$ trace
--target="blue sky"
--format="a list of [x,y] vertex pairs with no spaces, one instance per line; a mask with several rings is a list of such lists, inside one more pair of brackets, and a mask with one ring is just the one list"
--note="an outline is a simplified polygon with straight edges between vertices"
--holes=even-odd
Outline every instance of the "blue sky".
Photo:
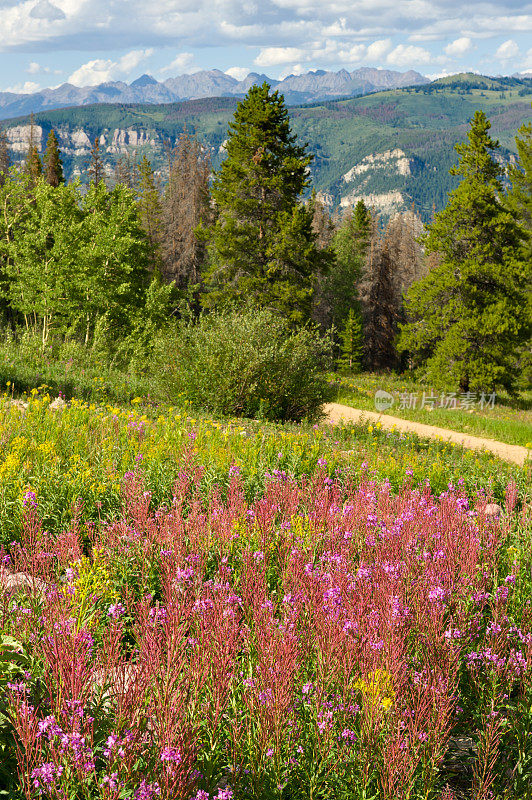
[[264,72],[275,78],[312,69],[352,69],[369,66],[401,70],[412,68],[432,77],[468,70],[494,75],[532,70],[532,4],[518,0],[468,0],[243,0],[95,0],[0,0],[0,91],[32,91],[69,81],[78,85],[91,85],[108,80],[131,81],[146,71],[159,79],[202,69],[218,68],[240,78],[252,71]]

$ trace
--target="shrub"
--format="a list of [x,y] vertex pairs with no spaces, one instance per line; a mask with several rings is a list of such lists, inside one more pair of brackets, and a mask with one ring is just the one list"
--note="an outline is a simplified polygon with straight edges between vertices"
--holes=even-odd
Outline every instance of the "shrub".
[[250,309],[243,312],[228,311],[204,315],[194,322],[182,322],[172,336],[165,336],[160,338],[157,371],[162,390],[171,402],[180,397],[193,405],[215,413],[246,416],[271,420],[314,420],[320,416],[321,405],[331,398],[331,390],[324,373],[331,360],[331,342],[329,338],[321,338],[314,327],[306,327],[294,332],[285,320],[267,309]]

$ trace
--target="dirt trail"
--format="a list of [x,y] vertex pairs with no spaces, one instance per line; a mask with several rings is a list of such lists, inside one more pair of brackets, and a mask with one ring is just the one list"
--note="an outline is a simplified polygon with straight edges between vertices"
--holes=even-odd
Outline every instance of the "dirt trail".
[[414,433],[423,438],[438,438],[458,444],[466,448],[478,450],[488,450],[500,458],[523,466],[527,460],[531,458],[528,448],[479,437],[443,428],[420,423],[370,411],[356,409],[336,403],[325,404],[326,422],[333,424],[341,422],[379,422],[385,428],[389,429],[394,428],[401,431]]

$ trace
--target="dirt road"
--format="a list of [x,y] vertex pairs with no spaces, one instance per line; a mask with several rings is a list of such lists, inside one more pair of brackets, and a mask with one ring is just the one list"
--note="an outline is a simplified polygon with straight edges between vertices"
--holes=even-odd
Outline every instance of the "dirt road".
[[380,422],[383,428],[389,429],[394,428],[401,431],[413,433],[423,438],[441,439],[455,443],[470,449],[489,451],[500,458],[523,466],[527,460],[532,458],[531,454],[528,448],[478,437],[447,429],[402,419],[392,416],[369,411],[356,409],[336,403],[330,403],[325,406],[326,422],[334,424],[341,422]]

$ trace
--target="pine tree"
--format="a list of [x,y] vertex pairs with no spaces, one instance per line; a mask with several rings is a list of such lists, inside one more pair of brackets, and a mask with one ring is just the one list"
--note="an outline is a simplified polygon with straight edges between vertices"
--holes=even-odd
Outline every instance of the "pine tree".
[[363,352],[363,330],[361,316],[353,309],[350,310],[341,333],[340,355],[337,360],[337,365],[340,371],[349,374],[355,374],[361,371]]
[[32,179],[34,184],[42,175],[43,169],[37,146],[36,145],[32,145],[29,150],[25,166],[25,170]]
[[315,238],[316,247],[320,250],[325,250],[331,246],[334,236],[335,229],[332,219],[327,207],[321,197],[313,189],[310,204],[312,212],[312,228]]
[[363,199],[359,199],[356,204],[353,216],[353,229],[358,239],[362,242],[367,242],[371,234],[372,224],[371,215]]
[[[296,137],[291,133],[287,110],[282,96],[266,83],[251,88],[243,101],[239,103],[229,130],[227,157],[215,177],[212,193],[216,205],[217,219],[210,232],[210,262],[206,277],[208,292],[204,299],[208,306],[252,303],[261,306],[267,305],[280,311],[295,323],[303,322],[310,316],[314,277],[319,268],[320,258],[312,230],[312,213],[310,209],[299,205],[301,193],[308,184],[308,169],[312,159],[304,146],[296,145]],[[298,247],[298,251],[290,250],[287,242]]]
[[57,138],[52,128],[48,137],[45,155],[44,156],[44,172],[45,178],[48,184],[55,187],[64,182],[63,170]]
[[28,152],[24,168],[24,170],[31,179],[33,186],[42,175],[42,163],[39,155],[39,151],[35,141],[35,128],[33,112],[30,116],[30,129],[28,145]]
[[398,296],[398,304],[402,306],[402,295],[406,294],[412,284],[425,275],[425,261],[420,238],[423,233],[423,223],[414,211],[405,211],[391,218],[386,228],[385,237],[389,245],[391,260],[392,258],[394,279]]
[[313,320],[324,330],[328,329],[331,325],[331,299],[327,290],[330,275],[335,272],[336,258],[334,247],[335,227],[331,215],[322,199],[313,190],[311,195],[310,206],[312,213],[312,231],[315,238],[315,244],[322,257],[322,264],[316,276],[312,315]]
[[[519,162],[510,168],[509,174],[512,184],[507,200],[510,209],[524,229],[526,238],[523,243],[524,259],[530,266],[532,262],[532,123],[520,127],[516,141]],[[520,356],[520,364],[524,386],[532,385],[532,341],[528,340],[523,346]],[[528,300],[528,317],[532,320],[532,270],[529,270],[527,294]]]
[[518,154],[518,163],[510,167],[509,176],[512,183],[512,187],[507,199],[509,207],[525,230],[526,234],[525,250],[528,258],[532,260],[532,122],[520,128],[516,137],[516,143]]
[[416,364],[426,362],[427,375],[435,384],[443,377],[454,379],[462,391],[493,389],[499,386],[513,389],[516,372],[516,355],[519,345],[529,337],[530,325],[526,294],[527,283],[530,279],[530,265],[522,257],[522,231],[502,202],[501,168],[493,156],[500,144],[489,136],[490,124],[483,112],[475,112],[466,142],[456,146],[460,163],[450,171],[464,179],[450,195],[447,207],[437,214],[426,238],[427,252],[439,254],[440,262],[426,277],[414,284],[408,295],[407,310],[410,322],[402,328],[400,349],[410,352]]
[[335,234],[333,243],[336,259],[324,284],[324,293],[329,310],[329,323],[335,326],[338,331],[342,330],[351,309],[359,311],[359,291],[368,249],[370,232],[372,225],[371,217],[363,201],[359,201],[353,212],[348,212],[339,226]]
[[89,159],[87,163],[87,173],[91,184],[97,185],[104,180],[105,174],[105,169],[100,148],[99,137],[96,136],[91,150]]
[[135,189],[137,187],[139,176],[136,155],[132,158],[129,153],[127,153],[120,156],[115,165],[115,185],[120,184],[129,188]]
[[360,288],[360,296],[364,325],[364,361],[369,370],[382,370],[394,368],[397,358],[395,343],[398,317],[397,294],[394,283],[393,264],[390,255],[389,244],[377,231],[372,238],[364,273]]
[[209,224],[211,217],[209,198],[210,159],[208,154],[196,139],[185,131],[179,138],[175,147],[168,152],[169,162],[169,179],[162,203],[162,236],[161,249],[163,277],[168,281],[175,280],[178,286],[182,288],[199,285],[201,278],[201,272],[205,261],[206,247],[205,242],[198,232],[200,226]]
[[0,132],[0,186],[4,185],[6,179],[10,168],[10,156],[8,146],[8,140],[6,132],[2,129]]
[[138,199],[139,218],[150,244],[152,255],[152,269],[158,269],[160,260],[159,251],[161,240],[161,206],[159,193],[151,163],[145,154],[138,167],[139,178]]

